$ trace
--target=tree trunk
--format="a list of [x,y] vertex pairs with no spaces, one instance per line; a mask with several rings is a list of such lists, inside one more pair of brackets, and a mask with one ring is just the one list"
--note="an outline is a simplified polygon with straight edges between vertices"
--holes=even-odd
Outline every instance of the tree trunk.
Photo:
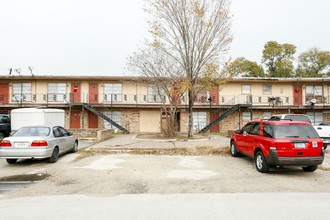
[[189,118],[188,127],[188,138],[192,138],[193,136],[193,106],[194,100],[193,91],[189,90],[188,93],[188,97],[189,109],[188,114]]

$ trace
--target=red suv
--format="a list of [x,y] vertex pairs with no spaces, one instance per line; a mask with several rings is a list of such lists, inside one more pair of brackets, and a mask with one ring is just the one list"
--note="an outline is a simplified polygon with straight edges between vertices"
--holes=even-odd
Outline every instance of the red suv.
[[240,130],[235,131],[230,140],[230,152],[233,157],[238,157],[241,153],[253,158],[254,158],[257,171],[264,173],[269,171],[270,167],[283,166],[301,166],[304,171],[311,172],[315,171],[318,165],[323,163],[324,157],[324,152],[323,141],[310,123],[293,121],[265,121],[259,120],[249,122]]

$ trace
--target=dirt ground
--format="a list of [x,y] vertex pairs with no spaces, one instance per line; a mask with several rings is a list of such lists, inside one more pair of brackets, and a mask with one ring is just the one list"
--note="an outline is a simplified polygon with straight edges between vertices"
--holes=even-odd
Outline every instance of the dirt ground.
[[[120,194],[142,194],[149,193],[156,194],[191,193],[228,193],[251,192],[330,192],[330,171],[324,167],[312,173],[303,172],[300,167],[278,168],[267,174],[258,173],[255,168],[253,160],[246,157],[233,158],[227,154],[215,155],[209,155],[205,154],[197,156],[187,155],[147,155],[127,154],[121,153],[90,156],[77,160],[77,156],[87,149],[81,149],[75,154],[63,155],[56,164],[50,164],[45,160],[34,161],[30,160],[21,161],[13,165],[9,165],[2,158],[0,162],[0,178],[14,175],[31,174],[48,177],[45,179],[18,187],[14,190],[3,192],[1,199],[8,198],[30,196],[81,194],[100,196],[108,196]],[[148,140],[140,140],[133,136],[125,136],[126,140],[120,137],[105,142],[90,146],[90,150],[97,149],[127,147],[143,148],[152,146],[157,147],[174,145],[174,148],[180,146],[208,146],[212,143],[223,148],[228,147],[228,138],[217,137],[212,139],[200,141],[176,143],[152,142]],[[329,149],[327,149],[327,158],[329,158]]]

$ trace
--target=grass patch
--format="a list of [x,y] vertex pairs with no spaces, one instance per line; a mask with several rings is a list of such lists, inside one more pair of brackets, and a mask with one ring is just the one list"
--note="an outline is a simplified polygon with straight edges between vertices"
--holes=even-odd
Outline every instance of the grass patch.
[[330,171],[330,167],[323,167],[322,165],[317,168],[324,171]]
[[87,149],[78,151],[79,155],[75,160],[76,161],[80,160],[87,157],[95,156],[100,155],[121,154],[125,153],[129,154],[140,155],[167,155],[174,156],[178,155],[191,156],[214,155],[230,156],[229,147],[222,147],[202,146],[196,147],[174,148],[109,148]]

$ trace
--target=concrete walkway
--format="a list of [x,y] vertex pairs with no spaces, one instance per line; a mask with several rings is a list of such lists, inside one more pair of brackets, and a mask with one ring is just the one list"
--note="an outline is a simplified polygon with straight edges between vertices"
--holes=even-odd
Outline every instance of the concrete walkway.
[[118,148],[122,147],[129,148],[167,148],[190,147],[204,146],[223,147],[229,147],[229,138],[221,136],[214,135],[209,138],[197,139],[185,141],[171,139],[167,140],[157,139],[144,139],[138,138],[136,134],[129,134],[127,135],[118,135],[111,139],[95,144],[90,148]]

